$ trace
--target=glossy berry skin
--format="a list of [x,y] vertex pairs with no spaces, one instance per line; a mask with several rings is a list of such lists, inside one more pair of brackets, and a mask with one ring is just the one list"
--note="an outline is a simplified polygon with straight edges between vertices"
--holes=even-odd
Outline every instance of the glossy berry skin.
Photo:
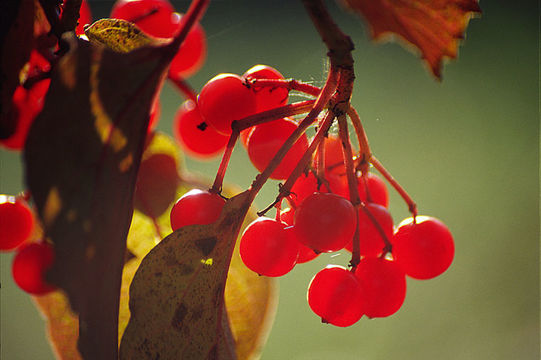
[[43,295],[56,289],[45,281],[45,276],[46,272],[52,265],[54,261],[54,252],[52,247],[46,243],[31,243],[21,248],[14,257],[12,265],[12,275],[15,282],[21,289],[30,294],[37,295]]
[[199,23],[195,23],[190,30],[172,61],[169,70],[169,74],[173,77],[180,77],[185,78],[193,74],[200,69],[204,62],[207,52],[207,45],[205,32]]
[[450,232],[443,222],[435,218],[427,216],[417,216],[415,224],[412,218],[408,218],[400,223],[392,239],[393,247],[393,256],[398,264],[404,271],[409,276],[416,279],[431,279],[443,273],[452,263],[454,256],[454,243],[453,238]]
[[364,305],[361,285],[353,273],[340,266],[328,266],[316,274],[311,281],[309,286],[307,295],[308,303],[313,312],[322,318],[323,322],[332,324],[336,326],[343,327],[351,326],[361,318],[364,312]]
[[288,234],[298,243],[299,251],[299,255],[297,259],[297,264],[301,263],[305,263],[312,260],[317,257],[320,253],[317,253],[312,249],[303,244],[297,239],[295,230],[292,226],[294,222],[294,210],[290,208],[280,211],[280,220],[288,226],[284,229],[291,234]]
[[[365,202],[372,202],[378,204],[387,208],[389,203],[389,196],[387,188],[383,180],[377,175],[368,171],[364,181],[361,176],[357,176],[357,186],[359,194],[361,201]],[[370,195],[370,201],[367,193],[367,188]]]
[[[252,130],[248,139],[247,150],[250,159],[253,165],[261,172],[268,166],[280,148],[291,134],[296,130],[298,126],[296,122],[287,118],[283,118],[270,122],[258,125]],[[280,180],[287,179],[307,149],[308,147],[308,141],[306,135],[303,133],[290,149],[280,163],[271,174],[270,178]]]
[[340,250],[349,242],[351,242],[356,226],[356,214],[353,206],[349,200],[334,194],[322,193],[314,193],[305,199],[295,212],[294,228],[300,242],[318,252],[331,252]]
[[184,226],[196,224],[209,224],[215,222],[220,216],[222,209],[225,204],[225,200],[216,194],[196,189],[192,189],[178,199],[174,206],[172,208],[170,216],[171,226],[173,231]]
[[[360,248],[360,252],[361,256],[368,256],[375,257],[381,255],[385,246],[385,243],[377,227],[367,213],[361,208],[359,208],[358,224],[359,228]],[[391,241],[393,234],[393,220],[389,211],[384,207],[375,203],[367,203],[365,207],[374,218],[387,236],[387,240]],[[352,250],[352,242],[349,242],[345,248],[351,252]]]
[[239,120],[256,112],[256,102],[255,95],[245,83],[244,79],[237,75],[224,73],[216,76],[207,82],[203,87],[198,97],[198,104],[200,112],[205,121],[221,134],[227,135],[231,134],[232,130],[231,125],[234,120]]
[[285,224],[269,218],[261,217],[249,225],[243,233],[240,241],[239,250],[242,261],[247,267],[258,274],[270,277],[276,277],[284,275],[290,271],[295,266],[299,250],[297,242],[293,239],[289,237],[289,233],[285,229]]
[[406,280],[405,275],[401,268],[393,261],[382,258],[369,258],[362,258],[355,271],[355,275],[362,285],[363,298],[365,301],[365,315],[371,318],[390,316],[398,311],[404,302],[406,294]]
[[155,37],[164,38],[168,38],[173,37],[177,30],[180,22],[180,16],[174,12],[174,8],[168,0],[117,0],[111,11],[110,18],[122,19],[133,23],[146,33]]
[[[331,134],[324,140],[325,154],[325,167],[327,172],[332,172],[336,174],[345,174],[345,163],[341,140],[336,134]],[[352,149],[353,153],[355,153],[357,149]]]
[[27,203],[22,199],[4,195],[0,195],[0,251],[7,251],[15,249],[30,238],[34,224],[34,220],[32,212]]
[[222,152],[225,148],[228,141],[228,137],[219,133],[205,122],[201,116],[199,110],[193,101],[189,100],[181,105],[177,111],[174,119],[173,130],[176,139],[189,154],[195,157],[202,158],[207,158],[212,157]]
[[80,14],[78,24],[75,31],[77,35],[81,35],[84,34],[84,29],[85,25],[90,24],[91,24],[92,20],[92,17],[90,8],[88,4],[87,0],[82,0],[80,8]]
[[[253,90],[256,96],[257,108],[257,112],[260,112],[272,109],[287,104],[289,91],[285,88],[281,87],[253,87]],[[280,72],[271,66],[259,64],[246,71],[243,75],[246,79],[258,79],[283,80],[284,78]]]

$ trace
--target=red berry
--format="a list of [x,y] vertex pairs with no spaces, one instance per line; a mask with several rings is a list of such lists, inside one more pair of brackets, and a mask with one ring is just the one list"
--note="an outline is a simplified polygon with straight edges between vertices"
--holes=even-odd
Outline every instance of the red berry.
[[340,266],[328,266],[316,274],[310,283],[307,296],[309,305],[313,312],[322,318],[323,322],[332,324],[336,326],[345,327],[352,325],[358,321],[362,316],[364,312],[364,306],[361,285],[357,279],[351,272]]
[[173,37],[178,28],[180,20],[180,16],[174,12],[174,8],[168,0],[117,0],[112,9],[110,16],[111,18],[122,19],[133,23],[145,32],[155,37],[166,38]]
[[[366,183],[361,176],[357,176],[357,185],[359,194],[362,201],[367,202],[371,202],[376,203],[385,207],[388,207],[389,199],[388,191],[384,182],[380,177],[373,173],[369,172],[365,177]],[[370,196],[370,200],[368,200],[367,192]]]
[[250,224],[245,230],[241,237],[239,250],[241,258],[246,266],[253,271],[261,275],[272,277],[282,276],[287,273],[295,266],[298,255],[298,245],[296,241],[289,236],[289,232],[285,230],[286,225],[269,218],[261,217]]
[[196,157],[202,158],[206,158],[214,156],[222,152],[227,144],[229,138],[219,133],[205,122],[201,116],[199,110],[193,101],[189,100],[181,105],[176,114],[174,119],[173,130],[175,136],[177,140],[187,152]]
[[350,201],[344,198],[334,194],[322,193],[314,193],[306,198],[296,210],[295,215],[294,229],[300,242],[318,252],[331,252],[340,250],[351,240],[354,234],[357,220],[354,208]]
[[[252,87],[253,90],[256,96],[257,112],[260,112],[275,108],[287,104],[288,96],[289,93],[287,89],[282,87]],[[272,79],[282,80],[284,79],[283,75],[277,70],[267,65],[256,65],[244,73],[243,76],[248,79],[267,79],[274,80]]]
[[8,116],[12,116],[16,125],[15,132],[8,138],[0,141],[1,145],[13,150],[21,150],[24,146],[29,129],[35,118],[41,111],[43,107],[44,99],[50,83],[50,79],[45,79],[33,85],[33,87],[27,90],[22,86],[18,86],[15,91],[12,98],[12,107]]
[[219,74],[207,82],[203,87],[198,97],[198,103],[199,109],[204,120],[222,134],[229,135],[232,130],[231,125],[234,120],[239,120],[256,112],[256,102],[255,95],[240,76],[233,74]]
[[170,75],[173,77],[181,77],[185,78],[195,73],[203,65],[206,55],[207,49],[206,36],[203,29],[199,23],[195,23],[190,30],[172,61],[169,70]]
[[[292,120],[285,118],[255,126],[248,139],[247,150],[252,163],[261,173],[267,167],[278,151],[288,138],[298,127],[297,123]],[[308,141],[306,135],[302,134],[301,136],[288,151],[278,166],[273,172],[270,177],[274,179],[287,179],[301,158],[308,148]]]
[[288,235],[295,239],[298,244],[299,248],[299,255],[296,263],[305,263],[317,257],[320,253],[317,253],[312,249],[308,247],[303,244],[297,239],[296,234],[292,226],[294,222],[294,209],[289,208],[281,211],[280,216],[281,221],[285,223],[288,227],[284,229],[291,234]]
[[52,265],[54,261],[54,252],[52,247],[46,243],[31,243],[21,248],[14,257],[12,265],[12,275],[14,280],[21,289],[28,293],[35,295],[42,295],[52,291],[56,288],[45,281],[45,273]]
[[32,212],[28,205],[23,199],[5,195],[0,195],[0,250],[4,251],[15,249],[30,238],[34,224],[34,220]]
[[[376,257],[382,254],[385,244],[381,234],[371,217],[360,207],[358,220],[360,244],[360,254],[363,256],[369,256]],[[393,234],[393,220],[389,211],[383,206],[373,203],[367,203],[365,207],[387,236],[387,240],[391,241]],[[352,251],[353,245],[350,241],[345,248],[350,251]]]
[[215,222],[220,216],[225,200],[216,194],[196,189],[192,189],[177,200],[171,211],[170,217],[171,225],[173,231],[181,227],[194,224],[209,224]]
[[[341,140],[337,135],[331,134],[324,140],[325,154],[325,165],[326,171],[335,173],[336,174],[345,174],[345,163]],[[355,153],[356,149],[351,149]]]
[[75,31],[77,35],[81,35],[84,34],[84,29],[85,25],[90,24],[91,24],[92,20],[92,17],[90,8],[87,1],[86,0],[82,0],[80,8],[80,14],[78,24]]
[[406,293],[406,282],[405,275],[401,268],[393,261],[387,260],[383,258],[365,258],[360,261],[355,271],[355,274],[361,284],[363,295],[365,302],[365,315],[371,318],[378,317],[386,317],[391,315],[398,311],[402,305],[404,301]]
[[393,256],[398,264],[408,276],[418,279],[428,279],[433,278],[443,273],[451,264],[454,257],[454,244],[452,235],[446,226],[439,220],[435,218],[427,216],[417,216],[414,223],[414,218],[408,218],[401,222],[392,239],[393,247]]
[[162,215],[177,198],[177,189],[180,181],[178,173],[177,162],[173,156],[165,153],[155,153],[142,159],[137,176],[136,186],[134,194],[134,207],[149,217],[153,218],[157,218]]

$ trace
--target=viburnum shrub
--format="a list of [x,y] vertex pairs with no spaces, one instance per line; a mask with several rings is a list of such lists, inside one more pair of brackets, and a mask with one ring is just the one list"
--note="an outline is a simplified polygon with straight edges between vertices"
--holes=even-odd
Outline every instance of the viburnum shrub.
[[[27,190],[24,197],[0,196],[0,250],[18,249],[13,264],[13,279],[24,290],[33,295],[52,325],[51,335],[59,350],[88,359],[248,359],[264,340],[266,319],[272,312],[273,278],[287,274],[298,264],[344,249],[352,253],[348,264],[328,266],[315,274],[307,289],[308,305],[323,322],[342,327],[353,325],[363,317],[389,317],[400,309],[406,296],[406,278],[432,279],[449,269],[454,257],[454,240],[445,223],[431,216],[418,216],[416,203],[371,151],[360,117],[351,102],[354,79],[353,42],[332,19],[321,0],[303,0],[303,4],[328,52],[328,70],[322,87],[295,79],[288,69],[278,69],[266,64],[256,64],[243,74],[217,73],[196,93],[185,79],[201,67],[206,56],[206,36],[199,22],[212,0],[194,0],[182,14],[167,0],[117,0],[108,18],[93,22],[87,2],[79,0],[47,0],[18,2],[2,18],[11,19],[3,47],[21,46],[15,57],[3,54],[0,143],[7,149],[23,152]],[[398,5],[380,0],[346,0],[341,2],[366,18],[374,36],[393,33],[418,48],[434,76],[439,77],[443,58],[456,56],[456,48],[471,15],[480,11],[476,0],[430,2],[415,0]],[[167,80],[185,97],[175,116],[173,134],[184,152],[199,158],[223,156],[212,185],[187,171],[177,145],[154,129],[160,115],[159,90]],[[240,139],[257,174],[249,188],[235,195],[223,182],[236,143]],[[270,177],[281,181],[275,200],[255,216],[249,211],[254,198]],[[394,228],[386,182],[402,197],[412,215]],[[263,216],[275,209],[275,217]],[[33,239],[35,223],[40,226]]]

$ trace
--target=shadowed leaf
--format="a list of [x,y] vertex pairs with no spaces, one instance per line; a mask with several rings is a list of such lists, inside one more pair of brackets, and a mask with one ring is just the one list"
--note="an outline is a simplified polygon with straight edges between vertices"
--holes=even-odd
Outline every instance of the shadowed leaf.
[[252,200],[250,192],[244,192],[234,197],[227,202],[218,221],[214,224],[187,226],[179,229],[167,237],[146,256],[134,277],[130,290],[130,305],[131,317],[121,342],[120,353],[121,359],[181,358],[192,359],[237,359],[224,312],[224,288],[231,257],[239,231]]
[[79,350],[87,358],[116,358],[117,342],[118,305],[127,234],[131,220],[134,185],[147,131],[151,102],[162,81],[172,50],[166,47],[143,47],[126,54],[113,52],[103,47],[72,37],[70,41],[70,52],[61,58],[55,69],[42,113],[35,120],[29,132],[25,148],[26,180],[35,202],[46,233],[53,241],[55,248],[55,262],[49,273],[49,280],[67,292],[72,309],[79,314],[80,326]]
[[340,0],[354,11],[364,16],[369,23],[373,37],[379,39],[387,35],[397,35],[418,49],[436,77],[441,78],[441,66],[443,58],[456,58],[459,40],[463,38],[465,30],[472,14],[482,12],[476,0]]
[[151,36],[143,32],[135,25],[126,21],[118,19],[102,19],[95,22],[90,26],[85,29],[85,34],[91,42],[102,44],[117,52],[128,52],[143,46],[164,44],[169,42],[169,40],[159,39]]

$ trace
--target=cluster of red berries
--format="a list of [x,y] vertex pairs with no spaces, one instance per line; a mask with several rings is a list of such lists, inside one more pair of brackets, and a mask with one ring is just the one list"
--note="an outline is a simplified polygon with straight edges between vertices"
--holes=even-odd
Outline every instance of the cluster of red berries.
[[[192,155],[202,158],[211,157],[220,153],[225,149],[232,130],[232,122],[246,117],[255,114],[287,104],[288,98],[288,90],[284,88],[257,88],[250,86],[250,81],[256,79],[268,79],[283,80],[284,78],[278,70],[266,65],[256,65],[248,70],[241,76],[235,74],[225,73],[217,75],[206,83],[201,90],[197,98],[197,103],[191,100],[184,102],[179,108],[175,116],[174,133],[179,142],[186,151]],[[284,118],[268,124],[257,125],[243,131],[240,136],[242,144],[246,147],[251,160],[255,167],[261,171],[266,167],[277,150],[297,126],[296,122],[290,119]],[[289,174],[308,146],[307,138],[303,136],[296,143],[271,177],[277,179],[285,179]]]
[[[322,270],[313,278],[308,290],[308,302],[313,311],[326,322],[339,326],[351,326],[364,315],[371,317],[384,317],[392,315],[402,306],[406,292],[406,275],[416,279],[430,279],[443,273],[450,265],[454,256],[454,243],[450,232],[442,222],[432,217],[416,216],[404,220],[396,228],[388,208],[389,199],[386,185],[380,177],[371,172],[355,174],[361,205],[356,209],[350,200],[342,141],[335,135],[330,134],[323,141],[323,162],[316,155],[312,161],[314,169],[324,163],[324,171],[307,171],[296,180],[287,199],[292,208],[277,211],[277,218],[260,217],[246,228],[240,240],[240,255],[245,265],[258,274],[272,277],[281,276],[291,271],[296,264],[310,261],[321,253],[335,252],[344,249],[354,252],[354,239],[359,239],[360,262],[349,270],[339,266],[331,266]],[[287,104],[289,91],[284,87],[253,87],[252,79],[284,79],[277,70],[265,65],[257,65],[241,76],[230,74],[220,74],[205,84],[197,99],[197,104],[191,102],[183,104],[177,114],[177,137],[191,153],[208,156],[221,152],[227,144],[233,121]],[[252,164],[262,172],[297,126],[295,120],[285,118],[250,127],[241,133],[241,139],[246,148]],[[225,201],[217,194],[207,191],[195,190],[181,197],[171,211],[171,222],[173,230],[188,224],[208,224],[217,220]],[[308,138],[303,134],[290,149],[270,177],[282,180],[288,178],[308,147]]]
[[35,295],[43,295],[55,289],[52,285],[48,284],[45,280],[45,273],[52,266],[54,259],[54,252],[52,246],[46,242],[30,242],[35,224],[33,213],[26,201],[22,198],[5,195],[0,195],[0,251],[16,251],[12,266],[12,275],[15,282],[20,288],[28,293]]

